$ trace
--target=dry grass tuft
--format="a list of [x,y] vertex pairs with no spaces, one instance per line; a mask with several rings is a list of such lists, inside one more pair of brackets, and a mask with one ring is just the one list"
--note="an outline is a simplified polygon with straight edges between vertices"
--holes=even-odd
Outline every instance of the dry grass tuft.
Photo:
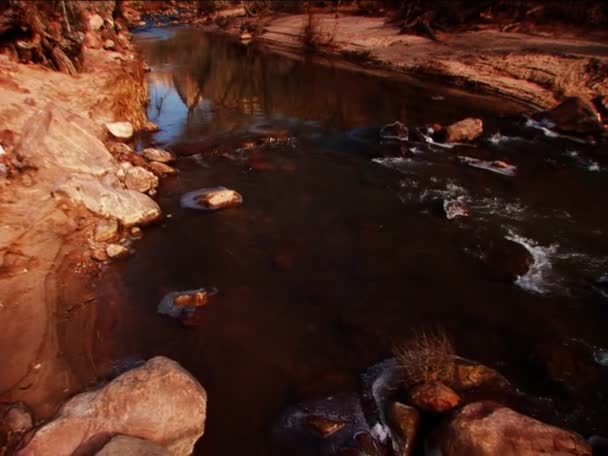
[[405,384],[409,388],[419,384],[434,381],[439,381],[449,386],[453,381],[455,372],[454,351],[453,344],[445,332],[439,330],[419,332],[410,339],[394,348],[394,353],[402,370]]
[[148,102],[148,93],[143,62],[141,59],[134,63],[127,63],[110,82],[108,87],[113,95],[112,104],[112,110],[116,120],[131,122],[136,130],[141,129],[147,124],[146,110],[146,106]]

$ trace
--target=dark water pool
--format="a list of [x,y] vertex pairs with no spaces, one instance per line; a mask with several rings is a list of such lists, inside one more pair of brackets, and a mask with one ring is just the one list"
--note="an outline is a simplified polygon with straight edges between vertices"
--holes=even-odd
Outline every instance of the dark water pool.
[[[145,231],[133,257],[107,269],[100,293],[94,356],[108,372],[113,364],[162,354],[178,360],[200,380],[209,393],[207,431],[199,446],[200,454],[273,454],[268,431],[283,408],[302,400],[357,389],[359,372],[390,355],[392,345],[409,337],[416,330],[440,326],[450,334],[459,353],[498,368],[534,400],[538,417],[588,434],[608,432],[608,369],[599,362],[608,345],[608,304],[601,281],[608,280],[608,216],[604,208],[608,195],[608,164],[601,146],[583,145],[531,128],[503,101],[473,96],[436,86],[354,72],[346,68],[287,58],[196,30],[166,29],[140,32],[136,40],[151,67],[149,116],[162,128],[150,141],[178,152],[179,176],[163,181],[159,198],[165,221]],[[377,127],[398,120],[409,126],[451,122],[475,115],[485,120],[485,137],[476,145],[449,149],[423,144],[380,141]],[[499,280],[477,257],[488,241],[507,237],[525,246],[534,256],[532,270],[515,282]],[[198,326],[185,328],[177,321],[156,313],[156,306],[167,291],[215,286],[221,291],[204,310]],[[243,206],[210,214],[179,208],[179,198],[184,192],[219,185],[234,188],[245,197]],[[465,166],[457,156],[504,160],[519,167],[515,178]],[[471,217],[447,221],[440,211],[442,199],[459,197],[471,207]],[[264,130],[279,138],[246,150],[238,148]]]

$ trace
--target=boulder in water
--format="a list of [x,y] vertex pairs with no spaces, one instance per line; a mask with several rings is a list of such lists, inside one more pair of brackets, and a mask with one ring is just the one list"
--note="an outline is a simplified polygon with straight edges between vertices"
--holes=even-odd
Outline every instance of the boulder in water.
[[185,456],[191,454],[195,443],[203,434],[205,427],[207,396],[205,389],[186,371],[177,363],[165,357],[154,357],[141,366],[126,372],[99,389],[77,395],[69,400],[52,420],[37,430],[29,441],[19,452],[19,456],[51,455],[56,456],[66,456],[74,454],[93,454],[104,446],[113,435],[123,434],[148,440],[164,446],[173,455]]
[[467,118],[439,130],[433,135],[435,140],[450,143],[457,143],[474,141],[476,139],[483,133],[483,123],[481,119],[475,118]]
[[451,386],[457,391],[467,391],[473,389],[487,391],[505,391],[511,389],[510,382],[501,374],[497,371],[480,363],[456,356],[454,358],[455,363],[454,376]]
[[151,161],[147,166],[151,171],[160,176],[172,175],[177,173],[176,169],[164,163],[159,162],[155,161]]
[[379,134],[382,139],[396,140],[403,141],[407,141],[409,137],[409,132],[408,128],[399,121],[394,122],[386,125],[381,128]]
[[458,217],[464,217],[469,216],[469,209],[464,202],[459,199],[447,199],[443,201],[443,208],[445,215],[448,220],[452,220]]
[[218,293],[218,289],[212,288],[209,289],[201,288],[194,290],[189,290],[169,293],[163,297],[157,309],[158,313],[167,315],[180,320],[185,324],[194,324],[196,321],[195,317],[198,311],[207,305],[210,297]]
[[213,188],[207,188],[187,193],[182,196],[180,201],[183,208],[188,208],[204,210],[216,210],[236,206],[242,204],[243,200],[242,196],[234,190],[231,190],[224,187],[217,187]]
[[474,455],[478,456],[551,454],[558,455],[591,456],[591,446],[579,435],[544,423],[516,412],[495,402],[476,402],[462,408],[436,432],[429,446],[444,456]]
[[534,263],[534,259],[530,252],[522,245],[509,239],[500,238],[488,241],[482,249],[482,258],[491,276],[497,279],[512,282],[518,278],[526,274]]
[[509,164],[503,161],[498,160],[492,161],[486,161],[471,157],[463,156],[459,156],[460,161],[472,167],[481,169],[511,177],[516,175],[517,167]]
[[412,405],[423,411],[435,413],[442,413],[450,410],[456,407],[461,401],[460,396],[451,388],[440,382],[427,382],[413,388],[410,392],[410,398]]

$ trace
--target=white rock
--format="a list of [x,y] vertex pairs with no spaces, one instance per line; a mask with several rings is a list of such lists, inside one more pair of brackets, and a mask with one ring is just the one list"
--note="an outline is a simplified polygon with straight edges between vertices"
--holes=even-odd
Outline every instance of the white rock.
[[125,184],[128,189],[138,191],[144,193],[150,190],[155,189],[158,185],[158,178],[156,175],[140,166],[136,166],[126,170]]
[[107,122],[105,125],[108,130],[115,138],[127,140],[133,136],[134,130],[132,124],[129,122],[123,121],[125,122]]
[[88,24],[89,30],[96,31],[100,30],[103,26],[104,25],[104,21],[102,17],[98,14],[94,14],[89,17]]
[[104,49],[109,50],[114,49],[115,47],[115,43],[113,40],[109,39],[108,39],[104,41],[103,47]]
[[108,256],[108,257],[116,259],[125,257],[129,254],[129,250],[125,247],[119,244],[109,244],[106,248],[106,252]]
[[169,163],[175,160],[173,154],[168,151],[161,149],[151,148],[147,148],[142,151],[142,154],[147,160],[152,161],[164,163]]

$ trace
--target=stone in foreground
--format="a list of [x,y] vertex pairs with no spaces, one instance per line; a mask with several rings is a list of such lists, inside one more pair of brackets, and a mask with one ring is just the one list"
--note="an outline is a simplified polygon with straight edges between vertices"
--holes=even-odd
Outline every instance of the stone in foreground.
[[228,189],[224,187],[217,187],[213,188],[208,188],[195,191],[184,194],[181,198],[181,207],[186,208],[205,210],[216,210],[240,205],[244,200],[240,194],[233,190]]
[[582,437],[572,432],[555,427],[518,413],[497,403],[491,402],[476,402],[463,407],[435,435],[431,447],[444,456],[472,455],[477,456],[514,455],[538,455],[545,454],[558,455],[591,456],[591,447]]
[[140,166],[135,166],[125,171],[125,185],[130,190],[134,190],[143,193],[155,189],[158,185],[158,177],[151,172]]
[[100,389],[75,396],[64,405],[54,419],[37,430],[29,442],[17,454],[23,456],[47,455],[66,456],[74,454],[96,454],[115,434],[123,434],[147,440],[162,446],[175,456],[185,456],[191,454],[195,443],[204,434],[207,398],[206,390],[186,371],[177,363],[165,357],[154,357],[142,366],[128,371]]
[[118,139],[124,140],[128,140],[133,136],[134,130],[132,124],[129,122],[107,122],[105,125],[108,130],[112,136]]
[[101,451],[97,452],[95,456],[171,456],[171,453],[165,448],[155,443],[139,438],[123,435],[119,435],[114,437],[103,447]]

